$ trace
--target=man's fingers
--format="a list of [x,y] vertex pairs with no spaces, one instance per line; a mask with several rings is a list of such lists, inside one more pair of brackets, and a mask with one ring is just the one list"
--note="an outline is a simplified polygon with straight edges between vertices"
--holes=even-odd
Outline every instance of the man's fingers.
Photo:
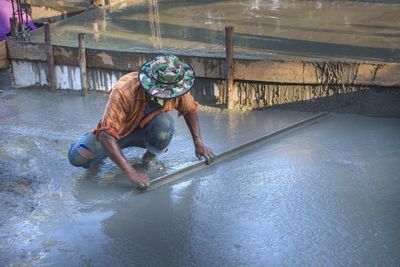
[[216,155],[212,152],[210,152],[209,155],[211,163],[214,162]]
[[209,164],[213,162],[213,160],[210,154],[207,155],[207,159],[206,163]]
[[211,156],[209,155],[204,156],[206,157],[206,164],[209,164],[213,162],[211,161],[213,161]]
[[216,156],[211,150],[207,150],[209,151],[206,151],[206,153],[196,154],[196,156],[200,161],[204,159],[206,164],[209,164],[213,162]]
[[138,184],[137,187],[137,189],[142,190],[146,189],[147,187],[146,186],[142,184]]

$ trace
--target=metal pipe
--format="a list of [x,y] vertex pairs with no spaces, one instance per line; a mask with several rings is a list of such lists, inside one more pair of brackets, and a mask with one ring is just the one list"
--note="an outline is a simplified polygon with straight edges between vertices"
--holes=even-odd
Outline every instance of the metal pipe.
[[24,4],[25,14],[25,22],[28,29],[28,10],[26,0],[24,0]]
[[[290,132],[303,126],[306,126],[312,123],[314,123],[318,120],[330,114],[326,112],[322,112],[297,122],[281,128],[251,141],[245,143],[236,147],[223,152],[217,155],[216,156],[214,162],[210,165],[214,165],[222,162],[251,149],[252,148],[258,147],[266,141],[271,139],[279,135],[286,134]],[[141,191],[151,191],[156,189],[162,186],[177,180],[188,176],[188,175],[207,167],[205,161],[201,161],[174,172],[170,174],[165,175],[152,180],[150,187],[144,190],[138,190]]]
[[23,23],[23,19],[21,9],[21,0],[17,0],[17,7],[18,19],[20,24]]
[[13,11],[13,17],[15,20],[15,11],[14,0],[11,0],[12,7]]

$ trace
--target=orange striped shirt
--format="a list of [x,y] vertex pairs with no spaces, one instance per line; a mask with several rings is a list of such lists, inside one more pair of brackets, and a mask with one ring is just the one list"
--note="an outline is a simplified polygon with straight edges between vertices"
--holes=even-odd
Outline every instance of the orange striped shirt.
[[111,90],[108,101],[106,105],[105,110],[96,128],[93,132],[97,137],[101,131],[105,131],[109,134],[113,136],[118,140],[126,136],[138,127],[142,128],[155,116],[162,112],[174,109],[178,110],[179,116],[184,115],[197,110],[198,104],[189,93],[183,95],[173,99],[164,100],[164,105],[146,116],[144,116],[144,111],[150,102],[149,96],[140,86],[137,72],[132,72],[121,77]]

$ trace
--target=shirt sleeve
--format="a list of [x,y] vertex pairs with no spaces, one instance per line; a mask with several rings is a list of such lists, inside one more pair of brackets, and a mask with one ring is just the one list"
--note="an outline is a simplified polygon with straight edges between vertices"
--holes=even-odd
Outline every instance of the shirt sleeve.
[[98,134],[102,131],[105,131],[114,137],[119,140],[121,136],[120,135],[122,128],[125,125],[125,121],[129,107],[128,103],[124,99],[119,89],[113,89],[110,94],[105,110],[97,128],[96,135],[98,138]]
[[185,116],[185,115],[195,111],[197,111],[199,105],[198,102],[195,101],[193,97],[190,93],[187,93],[177,99],[176,107],[175,107],[178,112],[179,112],[179,116]]

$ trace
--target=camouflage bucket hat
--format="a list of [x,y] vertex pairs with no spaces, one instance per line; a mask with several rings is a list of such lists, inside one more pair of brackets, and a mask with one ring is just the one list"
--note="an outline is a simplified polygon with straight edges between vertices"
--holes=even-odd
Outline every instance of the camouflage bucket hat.
[[189,65],[180,61],[179,58],[173,55],[162,55],[156,57],[154,60],[144,63],[140,69],[139,74],[139,80],[142,87],[145,91],[156,98],[165,99],[175,98],[188,92],[192,89],[195,77],[193,68]]

